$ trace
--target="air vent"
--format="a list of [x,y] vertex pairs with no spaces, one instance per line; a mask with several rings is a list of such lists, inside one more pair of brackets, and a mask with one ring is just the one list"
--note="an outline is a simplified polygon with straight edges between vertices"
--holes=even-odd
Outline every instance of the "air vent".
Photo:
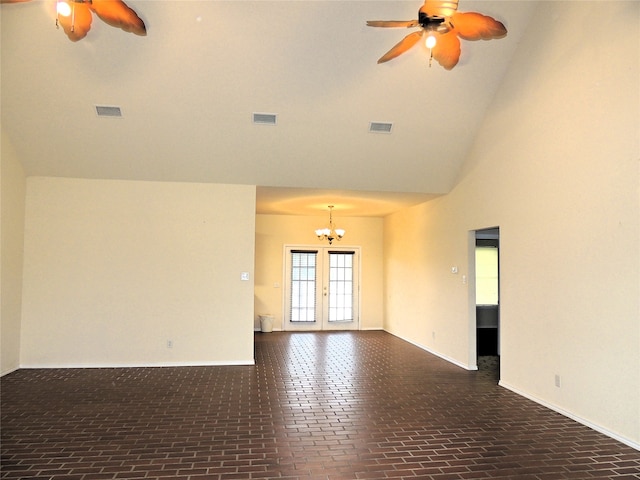
[[116,106],[107,106],[95,105],[96,112],[99,117],[116,117],[114,118],[122,117],[122,112],[120,107]]
[[257,124],[272,125],[276,125],[277,114],[268,113],[253,113],[253,123]]
[[369,128],[369,132],[374,133],[391,133],[392,127],[392,123],[380,122],[371,122]]

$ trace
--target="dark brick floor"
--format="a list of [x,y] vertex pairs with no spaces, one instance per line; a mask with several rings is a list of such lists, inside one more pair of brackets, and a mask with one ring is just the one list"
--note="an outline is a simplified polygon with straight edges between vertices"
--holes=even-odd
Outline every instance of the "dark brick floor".
[[640,453],[496,385],[497,375],[491,371],[467,372],[384,332],[310,333],[282,333],[256,334],[256,366],[106,369],[20,370],[1,378],[2,436],[2,479],[29,478],[65,480],[145,479],[410,479],[640,479]]

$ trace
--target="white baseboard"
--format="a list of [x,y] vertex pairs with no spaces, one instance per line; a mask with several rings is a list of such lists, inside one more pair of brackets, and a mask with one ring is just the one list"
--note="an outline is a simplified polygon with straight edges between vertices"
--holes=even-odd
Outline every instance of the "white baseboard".
[[[381,327],[369,327],[365,328],[362,328],[355,331],[383,331],[385,330]],[[272,332],[276,332],[285,331],[280,328],[276,328],[274,327]],[[261,332],[261,328],[257,327],[255,329],[254,327],[254,332],[258,332],[259,333]],[[345,330],[348,331],[354,331],[352,330]]]
[[146,368],[179,367],[221,366],[251,366],[255,365],[255,359],[249,360],[225,361],[197,362],[173,362],[151,363],[114,364],[41,364],[30,364],[20,366],[20,369],[72,369],[107,368]]
[[545,407],[573,420],[594,430],[605,435],[630,447],[640,451],[640,443],[634,441],[613,432],[603,427],[578,416],[555,405],[520,390],[504,381],[500,380],[498,385]]
[[477,366],[469,366],[462,363],[456,360],[431,349],[425,346],[398,335],[388,331],[387,332],[417,347],[446,361],[462,368],[466,370],[477,370]]
[[0,377],[7,375],[16,371],[20,369],[19,365],[18,367],[15,367],[1,373],[0,372]]

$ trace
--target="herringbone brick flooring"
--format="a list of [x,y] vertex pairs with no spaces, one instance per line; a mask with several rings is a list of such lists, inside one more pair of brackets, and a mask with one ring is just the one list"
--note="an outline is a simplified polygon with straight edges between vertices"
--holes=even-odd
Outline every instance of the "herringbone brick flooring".
[[20,370],[1,378],[2,434],[2,479],[30,478],[66,480],[132,479],[417,479],[640,479],[640,452],[497,386],[494,372],[467,372],[384,332],[284,333],[256,334],[256,366],[102,369]]

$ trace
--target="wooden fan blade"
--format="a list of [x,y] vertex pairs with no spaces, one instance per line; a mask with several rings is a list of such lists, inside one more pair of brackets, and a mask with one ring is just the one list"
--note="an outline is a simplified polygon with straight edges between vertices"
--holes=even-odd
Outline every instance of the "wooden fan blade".
[[64,16],[60,15],[58,18],[58,23],[63,29],[70,40],[74,42],[78,41],[85,37],[91,28],[92,18],[92,14],[87,3],[82,3],[72,2],[72,13],[68,16]]
[[504,25],[491,17],[474,12],[459,12],[452,16],[451,22],[461,38],[468,40],[490,39],[503,37],[508,33]]
[[412,47],[419,41],[422,36],[422,30],[420,31],[414,32],[408,35],[378,60],[377,64],[383,63],[395,58],[408,50]]
[[120,28],[125,31],[133,33],[142,36],[146,35],[146,28],[144,23],[133,10],[120,0],[92,0],[90,7],[104,22],[112,26]]
[[433,58],[437,60],[439,64],[447,70],[451,70],[458,63],[461,52],[460,41],[454,29],[444,34],[437,35],[436,40],[436,45],[433,47],[432,52]]
[[389,28],[400,28],[404,27],[409,28],[418,26],[419,24],[417,20],[411,20],[407,21],[367,21],[367,26]]

